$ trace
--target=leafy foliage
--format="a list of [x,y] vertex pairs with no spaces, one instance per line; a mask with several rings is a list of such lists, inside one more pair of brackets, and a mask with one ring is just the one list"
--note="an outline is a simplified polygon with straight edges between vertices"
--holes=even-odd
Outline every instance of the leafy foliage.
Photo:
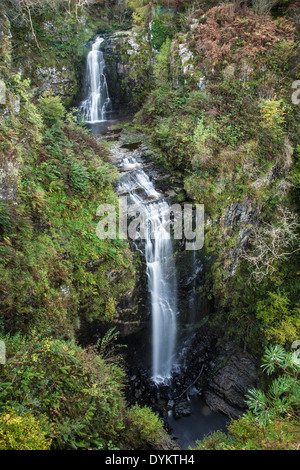
[[231,422],[228,428],[228,435],[218,432],[197,443],[197,450],[289,450],[295,450],[298,446],[299,415],[300,393],[299,379],[300,363],[299,350],[287,352],[281,345],[267,347],[264,354],[262,367],[269,375],[275,372],[281,374],[271,382],[267,392],[257,389],[250,390],[247,397],[249,411],[241,417]]
[[132,406],[129,412],[129,423],[132,422],[133,426],[129,433],[130,437],[130,441],[139,443],[139,447],[144,449],[148,447],[157,449],[162,448],[168,436],[164,429],[163,430],[162,422],[157,415],[153,414],[150,408],[146,406],[142,408],[136,404],[137,405]]
[[172,12],[170,13],[164,13],[156,16],[152,22],[150,31],[151,37],[151,44],[156,50],[160,50],[162,46],[166,41],[167,39],[171,40],[175,32],[175,28],[173,14]]
[[52,430],[49,425],[47,430],[47,421],[42,419],[38,420],[29,412],[19,414],[14,408],[7,407],[0,416],[0,450],[49,450],[51,443],[51,439],[47,438],[47,433]]
[[[4,124],[4,142],[8,144],[4,156],[7,169],[12,161],[18,169],[15,176],[7,181],[7,187],[17,186],[16,199],[2,202],[0,220],[3,239],[1,246],[1,264],[2,320],[6,331],[32,331],[35,327],[40,331],[71,337],[80,324],[79,317],[91,320],[95,318],[110,319],[116,314],[117,297],[135,283],[135,264],[130,262],[132,255],[126,243],[117,243],[113,240],[99,240],[96,234],[96,210],[101,201],[118,205],[113,186],[117,173],[114,167],[107,162],[105,149],[91,136],[74,122],[71,113],[66,116],[66,121],[62,120],[65,110],[59,97],[48,94],[42,97],[38,108],[34,105],[28,82],[12,76],[11,91],[21,95],[20,114],[14,116],[15,126],[7,131]],[[114,283],[107,276],[108,270],[115,270]],[[8,145],[11,138],[15,140],[15,146]],[[24,135],[28,136],[24,147]]]
[[[106,362],[93,348],[83,349],[71,342],[49,339],[34,335],[27,339],[20,335],[5,338],[8,362],[1,370],[0,403],[3,413],[0,418],[0,422],[7,423],[0,435],[0,443],[4,442],[4,446],[10,445],[41,450],[49,446],[51,441],[46,436],[45,432],[50,433],[52,440],[51,449],[101,449],[126,447],[135,448],[150,446],[166,436],[161,423],[150,410],[145,411],[136,406],[132,409],[127,409],[123,393],[123,371],[115,364]],[[6,407],[8,403],[16,410],[20,410],[20,416],[14,411],[8,414]],[[43,425],[45,430],[38,435],[39,427]],[[13,436],[9,444],[9,436]]]
[[65,114],[65,109],[63,105],[59,96],[55,96],[50,92],[46,92],[40,97],[38,101],[40,110],[44,121],[48,127],[51,127],[52,125],[60,123],[63,118]]

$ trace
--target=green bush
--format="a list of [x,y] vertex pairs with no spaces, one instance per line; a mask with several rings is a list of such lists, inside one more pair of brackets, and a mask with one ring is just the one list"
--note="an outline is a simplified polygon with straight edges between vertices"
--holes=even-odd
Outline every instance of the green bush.
[[155,82],[158,87],[170,87],[170,80],[171,76],[170,71],[170,50],[171,42],[169,38],[164,42],[161,48],[159,53],[156,59],[156,63],[154,65],[154,72]]
[[[0,435],[0,446],[30,446],[40,449],[50,445],[50,440],[44,436],[47,430],[51,430],[52,440],[51,449],[76,449],[147,448],[161,444],[166,437],[161,421],[147,408],[142,409],[137,406],[128,409],[123,393],[123,380],[124,374],[121,368],[115,364],[116,358],[106,361],[97,353],[95,348],[83,349],[71,341],[55,340],[35,335],[28,338],[18,335],[11,337],[2,337],[6,344],[7,364],[0,369],[0,390],[0,425],[8,419],[7,404],[22,411],[21,416],[9,412],[9,422]],[[38,430],[43,424],[42,431],[38,439]]]
[[151,27],[151,43],[155,50],[160,50],[162,46],[166,41],[168,39],[172,39],[173,35],[174,37],[175,29],[174,25],[172,22],[172,16],[168,15],[161,15],[153,20]]
[[271,151],[273,151],[273,155],[277,155],[283,152],[284,136],[284,126],[285,118],[284,120],[285,109],[283,103],[279,100],[274,99],[272,100],[262,100],[259,106],[261,113],[261,129],[260,138],[263,144],[264,145],[268,146]]
[[130,431],[129,433],[131,441],[135,443],[135,445],[142,449],[153,448],[157,449],[162,447],[168,436],[163,427],[163,423],[156,414],[154,414],[150,408],[146,406],[142,407],[136,404],[136,405],[131,407],[128,415]]
[[19,414],[14,408],[8,407],[4,411],[0,416],[0,450],[49,450],[51,445],[51,439],[47,437],[47,434],[50,430],[50,425],[46,430],[47,420],[38,420],[29,412],[21,413]]
[[265,299],[258,302],[257,305],[256,315],[262,325],[262,327],[268,340],[283,345],[290,343],[298,338],[300,330],[300,305],[291,306],[293,305],[286,292],[267,292]]
[[122,371],[116,366],[106,364],[103,359],[92,350],[84,350],[70,342],[33,337],[28,340],[18,336],[5,339],[7,355],[7,364],[1,374],[0,404],[4,408],[9,401],[14,407],[21,406],[26,411],[32,411],[36,416],[46,415],[52,423],[55,436],[52,444],[52,448],[65,449],[94,448],[107,444],[109,440],[120,440],[119,434],[124,428],[122,416],[125,412],[125,405],[122,393]]
[[63,105],[59,96],[55,96],[50,92],[46,92],[38,99],[39,109],[42,115],[44,121],[47,126],[50,127],[55,124],[61,123],[61,121],[64,116],[66,111]]

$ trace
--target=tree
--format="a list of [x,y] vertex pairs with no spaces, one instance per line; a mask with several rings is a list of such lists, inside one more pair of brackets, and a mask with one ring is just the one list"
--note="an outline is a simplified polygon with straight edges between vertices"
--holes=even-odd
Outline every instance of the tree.
[[279,261],[291,255],[300,250],[296,247],[299,237],[297,232],[300,226],[297,215],[286,208],[278,207],[278,218],[276,223],[269,223],[265,222],[255,228],[252,233],[252,249],[243,254],[243,258],[249,262],[252,268],[252,275],[260,282],[275,271],[275,262]]

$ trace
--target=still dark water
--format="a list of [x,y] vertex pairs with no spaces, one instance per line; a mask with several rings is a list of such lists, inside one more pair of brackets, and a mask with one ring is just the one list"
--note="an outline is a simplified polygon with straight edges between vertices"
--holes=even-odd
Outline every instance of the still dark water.
[[194,397],[190,399],[191,411],[191,415],[177,419],[171,414],[168,418],[168,423],[173,432],[173,436],[176,437],[178,442],[182,449],[186,449],[190,446],[193,447],[197,440],[201,440],[206,435],[208,435],[218,430],[225,432],[229,419],[220,413],[213,413],[208,407],[203,399]]
[[[189,402],[191,414],[187,416],[183,416],[179,418],[175,418],[173,412],[169,411],[168,414],[167,422],[172,431],[171,436],[177,441],[181,448],[185,450],[189,447],[194,447],[197,440],[201,440],[206,436],[218,430],[226,432],[229,422],[229,418],[220,413],[212,412],[207,405],[204,399],[200,397],[191,389]],[[150,325],[140,331],[129,336],[123,339],[123,343],[126,345],[125,352],[126,361],[130,368],[149,371],[148,376],[150,380],[151,373],[151,329]]]
[[[122,127],[122,124],[129,122],[132,120],[132,116],[130,115],[123,116],[116,112],[112,113],[113,112],[109,113],[109,119],[95,123],[87,123],[85,124],[86,126],[91,132],[95,137],[105,137],[105,135],[108,131],[113,132],[110,128],[114,126],[118,126]],[[119,130],[118,128],[117,133]]]

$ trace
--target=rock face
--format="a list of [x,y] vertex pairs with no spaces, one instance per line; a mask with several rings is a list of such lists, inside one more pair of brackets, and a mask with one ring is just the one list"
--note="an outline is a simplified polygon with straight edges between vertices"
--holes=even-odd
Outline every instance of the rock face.
[[109,94],[112,101],[112,105],[113,109],[122,112],[122,109],[126,109],[131,101],[131,95],[128,91],[127,86],[125,89],[124,84],[128,79],[131,65],[130,64],[130,57],[136,55],[139,47],[135,40],[135,34],[133,30],[127,31],[117,31],[110,35],[104,35],[105,40],[101,47],[105,60],[106,66],[106,70],[105,72],[109,90]]
[[255,362],[252,356],[236,347],[232,343],[225,342],[218,347],[215,358],[212,364],[212,369],[208,381],[207,388],[204,394],[207,403],[211,410],[220,412],[230,417],[236,418],[246,410],[245,396],[249,390],[258,386],[258,381]]
[[231,230],[237,227],[239,230],[238,236],[235,244],[228,252],[226,256],[228,261],[228,266],[226,268],[230,276],[233,275],[238,264],[239,260],[253,230],[258,225],[260,213],[260,208],[256,206],[256,204],[247,199],[242,202],[235,202],[227,208],[223,221],[224,230]]
[[64,102],[66,102],[71,99],[73,94],[75,94],[78,88],[78,83],[76,75],[76,70],[73,66],[49,67],[41,67],[36,69],[35,73],[36,79],[38,86],[38,93],[41,94],[47,91],[51,91],[55,94],[60,96]]
[[[149,371],[143,362],[143,352],[139,349],[144,347],[144,340],[141,341],[142,345],[135,350],[137,340],[132,340],[134,345],[130,349],[128,360],[128,379],[130,386],[127,390],[129,401],[134,403],[137,399],[140,404],[151,406],[166,420],[168,410],[173,412],[175,418],[189,415],[191,411],[189,396],[193,393],[204,398],[211,411],[221,413],[229,417],[237,417],[246,410],[245,396],[249,389],[258,387],[255,360],[251,355],[238,348],[234,344],[224,340],[220,342],[223,332],[194,328],[186,340],[181,338],[179,359],[180,371],[174,374],[171,387],[153,387],[149,382]],[[115,142],[111,149],[111,161],[118,167],[119,159],[125,154],[132,155],[147,172],[151,180],[155,181],[156,187],[166,195],[166,190],[173,190],[175,202],[182,189],[182,182],[174,179],[153,163],[154,155],[147,145],[146,136],[130,134],[124,129],[118,129],[115,133],[107,132],[106,137],[112,137]],[[209,306],[205,304],[205,299],[201,299],[201,313],[198,304],[196,317],[192,315],[193,306],[189,294],[194,294],[194,284],[196,279],[195,290],[202,283],[205,276],[205,264],[201,258],[194,258],[194,253],[181,252],[179,248],[176,261],[180,295],[178,299],[181,312],[189,312],[180,316],[179,323],[194,325],[200,320],[199,313],[204,315]],[[229,206],[221,222],[225,229],[240,228],[241,237],[237,241],[232,257],[237,262],[245,242],[243,230],[249,230],[257,221],[259,215],[255,207],[248,199],[241,203],[235,203]],[[146,318],[142,318],[138,328],[130,322],[130,315],[124,314],[130,307],[128,301],[134,298],[129,294],[119,306],[124,313],[119,316],[123,321],[123,335],[136,332],[145,325]],[[148,306],[143,305],[141,310],[146,311]],[[199,300],[196,296],[194,300],[197,304]]]
[[6,159],[2,160],[1,158],[0,162],[1,166],[0,171],[0,200],[3,200],[5,202],[11,201],[15,201],[17,189],[18,180],[19,172],[19,164],[14,161],[9,161]]

